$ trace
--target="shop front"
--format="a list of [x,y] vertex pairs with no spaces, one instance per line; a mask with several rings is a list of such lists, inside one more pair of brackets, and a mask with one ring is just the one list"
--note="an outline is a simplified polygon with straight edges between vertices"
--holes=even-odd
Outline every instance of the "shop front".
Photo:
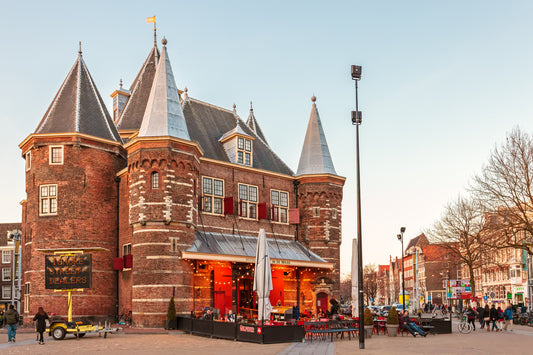
[[[194,318],[201,318],[208,308],[212,310],[216,319],[224,319],[233,314],[240,320],[251,321],[257,318],[257,298],[253,290],[256,246],[257,237],[196,232],[194,245],[182,253],[182,257],[190,263],[194,271],[192,283],[193,289],[193,308],[190,312]],[[293,306],[298,306],[301,314],[317,315],[317,310],[325,307],[332,294],[332,281],[328,278],[333,266],[295,241],[268,239],[268,245],[271,262],[273,288],[270,293],[270,302],[273,308],[272,320],[287,321],[291,319]]]

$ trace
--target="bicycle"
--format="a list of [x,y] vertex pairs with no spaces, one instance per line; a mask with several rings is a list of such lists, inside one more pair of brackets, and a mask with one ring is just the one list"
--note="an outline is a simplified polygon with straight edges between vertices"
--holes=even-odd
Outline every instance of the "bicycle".
[[473,329],[472,325],[468,322],[468,319],[466,314],[465,312],[462,316],[461,321],[458,325],[458,329],[460,333],[465,334],[469,334]]

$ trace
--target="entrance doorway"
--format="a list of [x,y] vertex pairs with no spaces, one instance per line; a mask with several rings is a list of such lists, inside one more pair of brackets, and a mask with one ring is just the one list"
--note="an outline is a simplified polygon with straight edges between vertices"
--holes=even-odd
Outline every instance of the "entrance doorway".
[[324,293],[325,292],[321,292],[317,294],[316,299],[316,304],[317,314],[323,313],[325,315],[328,310],[328,294]]

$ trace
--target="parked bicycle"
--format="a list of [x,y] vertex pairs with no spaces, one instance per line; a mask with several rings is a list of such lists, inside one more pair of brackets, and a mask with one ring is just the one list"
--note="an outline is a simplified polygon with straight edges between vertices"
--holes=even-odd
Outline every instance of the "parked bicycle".
[[460,323],[458,325],[458,329],[460,333],[465,334],[469,334],[473,329],[472,325],[468,322],[468,318],[466,312],[462,314],[462,315]]

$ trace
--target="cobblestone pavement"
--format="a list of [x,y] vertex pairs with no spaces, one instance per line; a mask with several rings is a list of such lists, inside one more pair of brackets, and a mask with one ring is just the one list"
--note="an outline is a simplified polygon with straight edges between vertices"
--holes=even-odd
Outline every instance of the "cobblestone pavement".
[[269,344],[265,345],[206,338],[184,334],[180,332],[169,332],[161,330],[138,330],[130,329],[127,333],[111,334],[105,339],[96,335],[89,335],[79,340],[69,335],[63,341],[56,341],[49,337],[45,337],[46,345],[39,345],[36,341],[36,334],[27,329],[19,330],[16,343],[7,343],[7,333],[4,327],[0,332],[0,354],[75,354],[98,353],[127,354],[196,354],[209,355],[213,354],[294,355],[340,355],[360,353],[369,354],[490,354],[533,354],[533,327],[515,326],[513,332],[488,332],[478,329],[470,334],[461,334],[456,331],[457,327],[454,322],[453,334],[430,335],[425,338],[408,336],[389,337],[382,335],[376,335],[365,341],[365,350],[360,350],[358,340],[315,341],[311,342],[286,344]]

